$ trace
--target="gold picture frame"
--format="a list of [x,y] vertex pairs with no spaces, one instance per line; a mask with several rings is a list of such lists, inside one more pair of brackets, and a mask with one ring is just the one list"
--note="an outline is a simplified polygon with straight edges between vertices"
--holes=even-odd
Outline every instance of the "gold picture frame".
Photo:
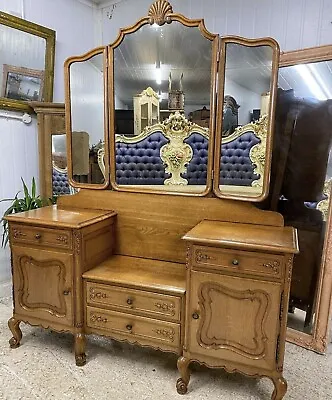
[[[44,62],[42,94],[40,98],[46,102],[52,102],[53,98],[54,74],[55,45],[56,35],[55,31],[51,29],[3,12],[0,12],[0,25],[11,28],[15,30],[24,32],[40,38],[45,39],[45,47]],[[0,109],[4,109],[16,111],[29,112],[33,112],[33,110],[27,101],[4,97],[1,93],[0,102]],[[19,64],[16,68],[24,68],[24,65]]]

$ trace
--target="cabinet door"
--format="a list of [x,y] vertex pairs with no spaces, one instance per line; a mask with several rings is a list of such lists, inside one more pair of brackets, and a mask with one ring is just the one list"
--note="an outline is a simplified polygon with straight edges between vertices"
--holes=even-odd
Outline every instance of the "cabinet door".
[[280,322],[280,310],[281,286],[279,283],[194,271],[191,275],[190,300],[189,307],[190,314],[188,336],[189,351],[193,354],[199,354],[215,358],[215,363],[212,359],[212,364],[216,366],[222,364],[222,359],[269,370],[275,369],[277,344]]
[[71,254],[35,248],[13,246],[12,251],[14,294],[14,310],[17,315],[48,321],[67,326],[72,324],[73,320],[72,313],[72,281],[73,257]]

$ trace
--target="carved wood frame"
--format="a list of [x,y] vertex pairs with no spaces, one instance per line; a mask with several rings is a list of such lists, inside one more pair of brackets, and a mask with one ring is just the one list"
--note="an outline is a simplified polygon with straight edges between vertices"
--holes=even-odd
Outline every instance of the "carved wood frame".
[[219,76],[225,76],[226,58],[226,44],[233,43],[249,47],[262,46],[267,46],[271,47],[273,52],[272,61],[272,69],[270,87],[270,95],[269,112],[267,120],[267,126],[265,158],[264,173],[263,179],[259,178],[262,183],[262,191],[260,195],[255,197],[241,194],[229,194],[223,193],[222,185],[219,185],[220,175],[221,144],[223,143],[222,132],[223,103],[225,84],[225,79],[219,79],[217,112],[216,115],[216,135],[215,144],[213,190],[217,197],[228,199],[233,199],[254,202],[259,202],[263,200],[267,197],[269,189],[272,154],[272,147],[274,124],[274,115],[276,102],[278,71],[279,55],[279,44],[272,38],[248,39],[237,36],[227,36],[220,39],[220,48],[221,58],[219,68]]
[[[205,38],[212,42],[211,84],[210,97],[210,109],[215,111],[216,103],[216,87],[217,65],[217,59],[219,43],[219,35],[210,33],[206,28],[203,19],[189,19],[182,15],[174,13],[171,4],[166,0],[157,0],[151,5],[147,16],[140,19],[134,25],[121,29],[117,38],[113,43],[108,46],[108,79],[110,90],[109,104],[110,124],[110,128],[109,133],[114,135],[114,122],[115,118],[114,107],[114,82],[113,77],[114,53],[114,49],[118,47],[124,39],[125,36],[135,32],[145,25],[150,24],[158,24],[159,26],[172,23],[174,21],[179,22],[185,26],[190,27],[197,27]],[[205,190],[200,193],[196,193],[178,190],[166,190],[160,191],[145,187],[140,187],[130,188],[117,185],[115,179],[115,140],[110,140],[110,158],[106,160],[105,164],[111,166],[110,182],[113,189],[121,191],[166,194],[177,194],[195,196],[206,196],[212,189],[212,180],[214,141],[215,121],[214,112],[210,112],[210,143],[208,153],[208,157],[207,180]]]
[[[289,328],[287,330],[287,339],[288,341],[319,353],[325,353],[327,349],[329,332],[329,324],[331,319],[332,305],[332,215],[331,198],[330,196],[329,206],[327,214],[325,240],[322,255],[320,273],[318,281],[318,288],[316,303],[316,314],[312,335]],[[327,61],[332,59],[332,45],[327,45],[286,52],[281,52],[280,58],[279,67],[289,66],[311,62]]]
[[105,189],[109,184],[109,163],[105,163],[104,183],[99,184],[87,183],[82,183],[76,182],[73,178],[73,168],[72,161],[73,163],[72,150],[72,132],[71,109],[70,80],[70,68],[73,63],[86,61],[96,55],[101,54],[103,55],[103,68],[104,74],[103,78],[104,82],[104,143],[106,160],[109,156],[109,144],[108,140],[109,136],[108,131],[108,105],[106,99],[108,98],[107,71],[108,66],[107,61],[107,46],[100,46],[80,56],[74,56],[67,59],[64,64],[65,92],[65,107],[66,111],[65,115],[66,135],[67,154],[68,162],[67,166],[68,170],[68,180],[70,185],[76,188]]

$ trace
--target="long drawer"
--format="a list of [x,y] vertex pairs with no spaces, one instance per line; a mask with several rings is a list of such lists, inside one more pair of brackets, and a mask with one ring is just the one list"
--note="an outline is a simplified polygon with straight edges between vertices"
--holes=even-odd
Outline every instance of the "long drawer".
[[150,318],[143,317],[107,310],[87,306],[86,324],[90,328],[95,328],[99,330],[110,332],[110,336],[113,334],[119,334],[124,337],[135,339],[139,342],[140,339],[147,341],[158,342],[165,345],[175,347],[179,347],[180,343],[180,325],[172,322],[165,322]]
[[99,306],[101,305],[118,309],[125,312],[129,311],[139,312],[155,318],[165,318],[175,321],[180,322],[181,314],[181,298],[176,296],[165,295],[151,292],[132,289],[111,285],[99,284],[87,281],[86,286],[87,304],[94,306]]
[[11,224],[10,228],[11,234],[11,240],[13,244],[28,244],[48,246],[65,249],[72,250],[72,239],[70,230],[62,229],[54,229],[35,226],[30,226],[18,224]]
[[283,274],[283,268],[284,260],[281,255],[255,252],[227,249],[223,249],[205,246],[193,246],[193,265],[197,267],[211,267],[215,269],[221,269],[226,271],[239,272],[269,277],[282,278]]

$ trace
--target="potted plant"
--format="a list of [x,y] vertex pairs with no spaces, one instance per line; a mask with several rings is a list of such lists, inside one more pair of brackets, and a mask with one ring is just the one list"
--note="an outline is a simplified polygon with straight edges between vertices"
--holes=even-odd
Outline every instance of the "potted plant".
[[0,200],[2,202],[11,201],[11,205],[7,208],[3,215],[1,219],[1,222],[3,229],[1,246],[4,247],[7,245],[9,238],[9,234],[8,221],[4,218],[8,215],[13,213],[17,213],[30,210],[39,208],[51,204],[55,204],[57,198],[43,199],[39,196],[41,195],[36,195],[36,185],[34,177],[32,177],[31,192],[28,188],[22,177],[23,190],[24,196],[19,198],[20,190],[13,199],[4,199]]

